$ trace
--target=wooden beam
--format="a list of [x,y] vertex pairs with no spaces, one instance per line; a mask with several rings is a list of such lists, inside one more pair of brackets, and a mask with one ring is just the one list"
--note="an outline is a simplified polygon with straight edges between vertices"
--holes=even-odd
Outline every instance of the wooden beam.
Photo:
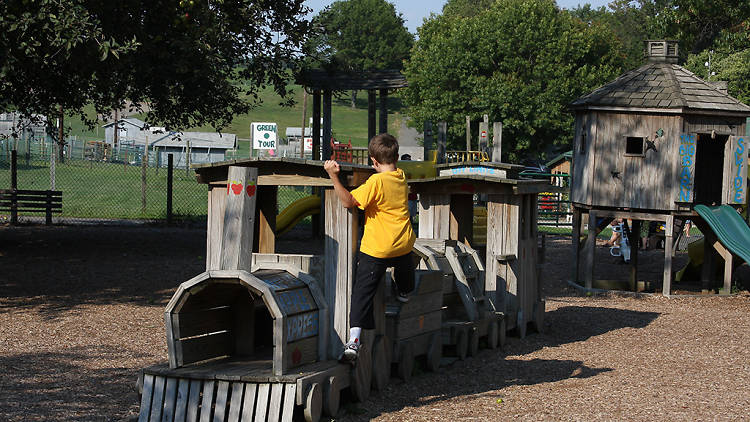
[[640,232],[641,220],[633,220],[633,226],[630,228],[628,240],[630,244],[631,251],[630,262],[630,287],[631,291],[637,291],[638,285],[638,243],[640,239]]
[[368,143],[376,134],[376,118],[377,94],[375,90],[368,90]]
[[590,289],[593,285],[594,271],[594,265],[596,245],[597,223],[597,211],[590,209],[589,214],[588,228],[587,253],[587,259],[585,271],[585,287]]
[[387,105],[388,89],[380,89],[379,117],[379,133],[388,133],[388,112]]
[[255,241],[254,252],[261,253],[275,253],[275,247],[276,217],[278,213],[277,201],[278,191],[278,185],[271,186],[259,186],[257,190],[258,194],[258,205],[256,210],[257,243]]
[[719,254],[724,260],[723,290],[724,294],[731,294],[731,283],[733,264],[733,255],[722,243],[718,241],[713,242],[713,247]]
[[671,294],[672,260],[672,247],[674,223],[674,216],[670,215],[667,218],[665,225],[665,238],[664,249],[665,257],[663,279],[663,295],[669,297]]
[[250,270],[253,244],[257,181],[257,168],[230,166],[228,175],[230,183],[226,190],[226,194],[223,226],[221,229],[222,235],[220,269],[227,270]]
[[313,93],[313,109],[312,116],[313,120],[312,125],[313,154],[313,160],[321,160],[321,91],[316,89]]
[[579,284],[579,274],[580,252],[581,252],[580,245],[581,221],[582,223],[581,210],[577,207],[573,207],[572,226],[572,237],[573,255],[574,259],[573,263],[572,282]]
[[330,160],[332,153],[332,148],[331,144],[332,136],[332,92],[329,90],[325,90],[323,94],[323,133],[321,143],[321,160]]

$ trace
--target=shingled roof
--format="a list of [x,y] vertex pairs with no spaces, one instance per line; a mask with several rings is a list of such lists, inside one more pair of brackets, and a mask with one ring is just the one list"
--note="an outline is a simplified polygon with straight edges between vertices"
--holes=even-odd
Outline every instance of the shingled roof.
[[572,102],[569,108],[576,110],[593,108],[602,109],[647,109],[681,113],[717,111],[735,114],[750,115],[750,106],[744,104],[713,86],[686,69],[674,63],[650,60],[650,62],[637,69],[627,72],[611,82]]

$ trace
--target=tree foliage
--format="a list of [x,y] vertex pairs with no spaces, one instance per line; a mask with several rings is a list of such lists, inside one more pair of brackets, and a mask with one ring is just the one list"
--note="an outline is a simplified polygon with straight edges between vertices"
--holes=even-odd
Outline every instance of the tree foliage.
[[105,114],[128,103],[139,107],[144,104],[148,122],[176,129],[211,124],[218,128],[227,125],[235,114],[248,112],[256,102],[258,89],[270,83],[283,96],[291,68],[310,29],[309,23],[303,19],[307,11],[302,0],[249,0],[245,1],[213,0],[5,0],[0,3],[0,109],[20,111],[25,114],[57,115],[59,108],[84,115],[83,106],[93,104],[98,114]]
[[314,20],[321,30],[321,36],[317,40],[318,53],[326,65],[349,71],[364,71],[388,69],[402,69],[403,60],[408,57],[414,38],[405,27],[402,15],[396,11],[394,5],[384,0],[341,0],[335,2],[318,14]]
[[[735,27],[723,30],[716,38],[711,46],[700,52],[690,55],[684,66],[704,79],[714,81],[727,81],[729,94],[735,97],[746,104],[750,104],[750,19]],[[709,69],[705,64],[710,62],[710,72],[714,74],[709,76]]]
[[558,9],[553,0],[498,0],[483,13],[470,17],[441,15],[430,17],[419,30],[419,38],[404,69],[409,86],[401,92],[414,125],[420,128],[425,120],[448,122],[450,147],[463,146],[466,114],[476,121],[487,113],[491,121],[503,121],[503,159],[516,161],[531,155],[538,155],[553,147],[566,148],[572,139],[573,117],[566,109],[568,103],[619,75],[622,69],[623,57],[620,51],[621,46],[608,28],[599,24],[587,24]]

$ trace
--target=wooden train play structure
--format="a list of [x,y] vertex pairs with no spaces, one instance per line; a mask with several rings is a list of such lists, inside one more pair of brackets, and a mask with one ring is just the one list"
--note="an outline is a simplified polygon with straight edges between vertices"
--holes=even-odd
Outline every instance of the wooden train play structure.
[[[424,358],[426,369],[436,370],[448,354],[460,359],[476,354],[481,343],[492,349],[502,344],[508,329],[524,337],[528,324],[541,331],[544,309],[538,286],[536,216],[538,192],[549,188],[548,182],[518,179],[519,166],[481,163],[445,164],[434,177],[410,181],[410,188],[419,194],[419,236],[414,252],[420,263],[416,273],[416,288],[408,303],[397,302],[390,294],[388,273],[375,301],[376,329],[363,331],[361,351],[355,364],[340,363],[337,359],[348,336],[350,299],[360,233],[359,212],[342,207],[320,161],[281,158],[242,160],[196,166],[198,181],[208,185],[208,221],[206,271],[180,285],[164,311],[169,362],[142,369],[139,383],[142,392],[139,421],[318,421],[322,415],[337,416],[345,388],[353,400],[364,401],[372,390],[382,391],[394,373],[408,381],[417,358]],[[279,185],[312,186],[322,188],[323,255],[277,254],[274,228]],[[475,198],[484,198],[487,208],[487,241],[485,259],[472,247],[472,215]],[[374,171],[368,166],[342,164],[340,179],[350,189],[362,184]]]

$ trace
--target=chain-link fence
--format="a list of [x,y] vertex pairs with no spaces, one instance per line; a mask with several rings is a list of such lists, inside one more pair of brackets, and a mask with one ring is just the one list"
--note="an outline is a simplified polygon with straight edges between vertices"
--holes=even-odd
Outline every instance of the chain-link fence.
[[[55,215],[53,221],[57,223],[69,223],[102,220],[167,220],[167,188],[168,182],[167,155],[153,150],[145,151],[144,147],[121,145],[115,151],[109,144],[91,141],[67,140],[61,155],[51,139],[0,139],[0,189],[11,189],[11,158],[13,149],[17,155],[17,190],[56,190],[62,192],[62,212]],[[180,155],[175,153],[172,177],[172,215],[175,220],[204,221],[207,214],[207,186],[196,183],[195,172],[180,164]],[[296,200],[311,194],[310,189],[283,187],[278,192],[279,210],[283,209]],[[44,221],[44,212],[31,212],[21,209],[18,213],[20,222]],[[8,219],[10,211],[0,209],[0,219]],[[219,157],[214,161],[221,161],[227,157]]]

